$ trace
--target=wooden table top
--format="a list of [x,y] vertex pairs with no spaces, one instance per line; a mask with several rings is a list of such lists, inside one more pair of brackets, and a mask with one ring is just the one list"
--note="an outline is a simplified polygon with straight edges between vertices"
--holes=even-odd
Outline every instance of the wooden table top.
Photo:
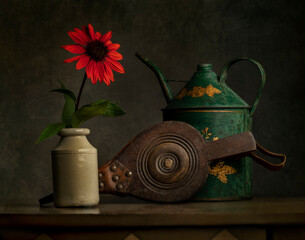
[[176,204],[154,204],[150,203],[140,204],[113,204],[105,203],[93,208],[56,208],[51,205],[45,207],[41,207],[37,204],[25,204],[15,205],[8,203],[0,204],[0,226],[67,226],[72,227],[81,226],[102,227],[119,226],[123,227],[140,226],[209,226],[232,225],[305,225],[305,198],[258,198],[252,200],[225,202],[195,202]]

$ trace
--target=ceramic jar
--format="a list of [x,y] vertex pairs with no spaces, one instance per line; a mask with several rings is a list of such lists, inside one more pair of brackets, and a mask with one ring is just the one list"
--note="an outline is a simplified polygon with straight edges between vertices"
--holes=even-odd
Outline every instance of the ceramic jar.
[[54,203],[55,207],[89,207],[99,205],[98,170],[97,149],[90,144],[86,136],[90,133],[90,130],[85,128],[67,128],[61,130],[59,134],[61,137],[59,144],[52,150],[52,167],[53,181]]

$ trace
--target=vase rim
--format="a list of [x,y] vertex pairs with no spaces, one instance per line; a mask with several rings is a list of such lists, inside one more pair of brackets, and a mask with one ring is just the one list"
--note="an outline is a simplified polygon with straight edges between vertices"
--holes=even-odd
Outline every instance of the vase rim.
[[86,128],[65,128],[61,130],[58,135],[61,136],[76,136],[89,135],[90,133],[90,129]]

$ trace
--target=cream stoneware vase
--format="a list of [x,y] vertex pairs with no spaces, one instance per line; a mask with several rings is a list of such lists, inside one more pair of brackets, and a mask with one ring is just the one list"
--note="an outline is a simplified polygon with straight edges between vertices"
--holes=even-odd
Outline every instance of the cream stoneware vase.
[[52,150],[52,167],[53,181],[54,203],[55,207],[90,207],[98,205],[99,201],[98,172],[97,149],[90,144],[86,137],[90,132],[90,130],[85,128],[67,128],[61,130],[59,134],[61,137],[59,144]]

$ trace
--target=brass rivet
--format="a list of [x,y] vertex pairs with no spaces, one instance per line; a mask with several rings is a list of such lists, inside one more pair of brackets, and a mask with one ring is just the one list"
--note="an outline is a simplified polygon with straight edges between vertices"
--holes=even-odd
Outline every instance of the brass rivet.
[[131,171],[127,171],[125,174],[126,177],[131,177],[132,176],[132,172]]
[[119,191],[123,189],[125,187],[123,185],[119,183],[119,184],[116,185],[117,190],[119,190]]
[[103,189],[104,187],[104,183],[102,181],[100,184],[100,188]]
[[112,179],[115,183],[116,182],[121,178],[117,175],[113,175]]
[[101,174],[100,172],[98,176],[100,177],[98,178],[100,178],[104,177],[103,176],[102,172]]
[[111,171],[114,172],[116,171],[117,167],[114,165],[113,164],[110,168]]

